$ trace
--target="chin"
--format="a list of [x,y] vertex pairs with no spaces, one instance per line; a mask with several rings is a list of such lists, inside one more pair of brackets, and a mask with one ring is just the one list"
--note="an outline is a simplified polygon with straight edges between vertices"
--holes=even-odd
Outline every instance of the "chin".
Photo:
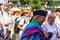
[[44,22],[45,21],[38,21],[38,22],[41,26]]
[[45,22],[41,22],[41,26],[43,23]]
[[44,22],[39,22],[40,25],[44,24],[42,23]]
[[44,23],[39,23],[41,25]]

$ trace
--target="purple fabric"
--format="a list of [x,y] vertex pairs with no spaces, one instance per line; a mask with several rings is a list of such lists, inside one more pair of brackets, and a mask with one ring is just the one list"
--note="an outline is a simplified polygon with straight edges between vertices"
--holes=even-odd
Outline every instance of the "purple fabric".
[[28,36],[34,33],[41,32],[35,27],[30,27],[30,29],[29,27],[25,33],[24,33],[23,37]]

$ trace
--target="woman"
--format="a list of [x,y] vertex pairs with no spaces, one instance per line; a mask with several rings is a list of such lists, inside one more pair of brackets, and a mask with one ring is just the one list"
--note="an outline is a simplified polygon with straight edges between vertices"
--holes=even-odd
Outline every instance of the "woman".
[[56,24],[54,23],[55,19],[55,15],[51,13],[51,14],[48,15],[48,19],[46,23],[45,21],[45,24],[43,26],[44,33],[45,33],[48,39],[49,40],[57,40],[58,34],[59,36],[57,29],[58,29]]
[[42,27],[41,26],[42,24],[45,20],[47,13],[46,11],[40,10],[36,10],[38,11],[34,11],[33,14],[33,18],[31,22],[25,27],[22,33],[21,38],[20,40],[44,40],[43,31]]
[[10,16],[10,20],[9,31],[11,31],[10,34],[10,38],[16,40],[16,37],[15,39],[13,38],[12,37],[14,33],[14,32],[15,20],[18,16],[19,18],[22,12],[21,10],[17,8],[13,8],[12,10],[13,12],[11,18]]
[[29,22],[31,18],[29,16],[30,12],[29,14],[28,12],[25,8],[25,10],[23,10],[22,17],[18,25],[19,28],[20,26],[23,27],[23,30],[20,30],[19,34],[21,37],[21,34],[25,27]]
[[[60,33],[60,9],[56,9],[56,15],[57,13],[56,17],[55,22],[57,24],[58,30],[59,35]],[[57,39],[60,40],[60,38]]]

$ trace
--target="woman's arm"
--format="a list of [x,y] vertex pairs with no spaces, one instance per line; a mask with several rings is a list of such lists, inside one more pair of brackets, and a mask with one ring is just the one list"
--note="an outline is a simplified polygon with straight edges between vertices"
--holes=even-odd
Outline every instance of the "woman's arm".
[[23,27],[19,24],[18,23],[18,28],[21,30],[23,30]]

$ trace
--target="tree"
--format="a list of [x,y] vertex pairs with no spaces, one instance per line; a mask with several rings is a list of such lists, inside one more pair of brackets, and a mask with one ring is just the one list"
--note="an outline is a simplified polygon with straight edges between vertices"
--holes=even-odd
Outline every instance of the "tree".
[[20,0],[20,3],[21,5],[25,5],[26,3],[24,0]]
[[41,1],[39,0],[33,0],[32,4],[31,2],[30,5],[31,7],[36,9],[40,8],[41,4]]
[[50,0],[47,2],[47,6],[49,6],[49,8],[55,8],[57,6],[57,2],[53,1],[54,0]]
[[[42,1],[40,0],[20,0],[21,5],[25,5],[26,4],[32,7],[32,8],[36,8],[37,9],[41,7]],[[44,1],[45,0],[43,0],[43,1]]]

